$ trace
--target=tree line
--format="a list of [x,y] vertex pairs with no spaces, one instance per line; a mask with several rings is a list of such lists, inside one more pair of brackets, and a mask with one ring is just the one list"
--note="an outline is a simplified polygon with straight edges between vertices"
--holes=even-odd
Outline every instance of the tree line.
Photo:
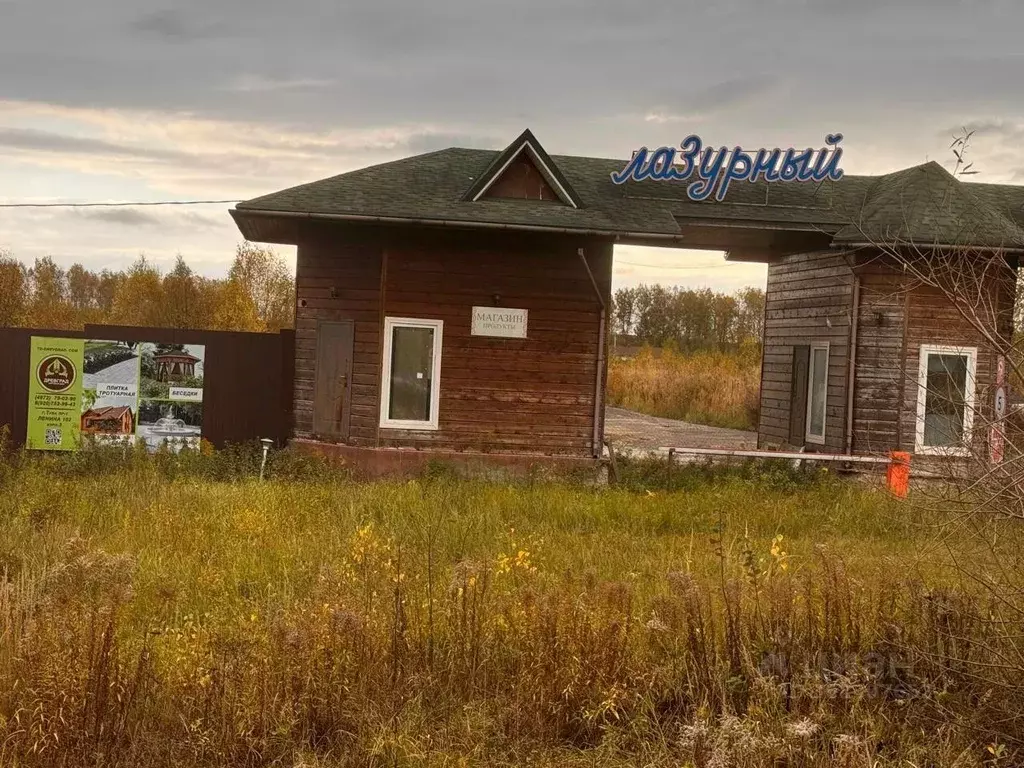
[[734,349],[748,343],[760,343],[763,336],[765,292],[757,288],[745,288],[730,295],[707,289],[685,289],[654,284],[620,289],[614,293],[613,320],[617,343],[632,342],[657,346],[673,345],[685,352]]
[[226,278],[207,278],[196,274],[179,254],[174,267],[164,274],[142,255],[127,270],[92,271],[77,263],[64,270],[49,257],[37,258],[32,266],[27,266],[10,255],[0,251],[0,325],[50,329],[81,329],[86,323],[199,329],[274,332],[293,325],[295,293],[293,276],[282,258],[271,250],[248,242],[239,246]]
[[[128,269],[92,271],[77,263],[64,270],[49,257],[39,258],[30,267],[0,250],[0,326],[48,329],[81,329],[86,323],[199,329],[277,332],[294,324],[295,289],[293,275],[281,257],[269,249],[247,242],[239,245],[226,278],[208,278],[196,274],[179,254],[173,269],[165,273],[142,255]],[[674,345],[684,352],[733,349],[762,339],[765,295],[762,289],[747,288],[730,295],[706,289],[685,289],[654,284],[618,289],[613,296],[613,328],[618,344],[645,343],[654,346]]]

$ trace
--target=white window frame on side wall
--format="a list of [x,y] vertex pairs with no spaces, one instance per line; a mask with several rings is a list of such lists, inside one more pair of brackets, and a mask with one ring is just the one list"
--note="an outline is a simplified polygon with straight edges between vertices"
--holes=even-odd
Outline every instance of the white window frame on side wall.
[[[915,454],[964,457],[969,455],[973,429],[973,419],[976,400],[977,381],[976,377],[977,347],[945,345],[921,344],[919,352],[919,359],[917,409],[917,420],[915,434]],[[928,357],[933,354],[962,356],[967,358],[966,385],[962,446],[925,446],[924,441],[925,415],[927,388]]]
[[[805,423],[805,441],[817,445],[824,445],[827,431],[828,383],[830,352],[830,342],[813,342],[809,346]],[[812,396],[814,381],[814,356],[815,350],[825,350],[825,379],[824,396],[822,404],[822,430],[821,435],[815,435],[811,433],[811,409],[813,400]]]
[[[399,317],[385,317],[379,421],[380,428],[433,431],[439,430],[439,405],[443,320]],[[415,420],[393,419],[389,417],[393,336],[396,328],[429,328],[434,331],[431,379],[430,416],[429,420]]]

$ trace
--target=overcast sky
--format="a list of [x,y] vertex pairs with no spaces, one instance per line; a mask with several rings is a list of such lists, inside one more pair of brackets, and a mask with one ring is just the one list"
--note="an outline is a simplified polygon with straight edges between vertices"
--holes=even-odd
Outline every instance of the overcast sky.
[[[245,198],[363,166],[451,145],[500,148],[529,126],[550,153],[627,157],[637,145],[675,144],[692,132],[714,145],[819,147],[826,132],[845,134],[843,166],[848,173],[880,173],[934,159],[949,165],[951,134],[964,125],[977,129],[972,150],[979,181],[1024,183],[1024,4],[1019,0],[665,0],[653,2],[526,0],[501,4],[484,0],[288,0],[67,1],[0,0],[0,203]],[[63,210],[0,209],[0,247],[27,261],[47,254],[64,264],[122,268],[142,253],[165,268],[179,252],[204,275],[222,275],[240,238],[223,205],[197,207]],[[617,285],[655,281],[728,290],[764,282],[763,266],[725,265],[720,254],[620,247],[617,252]]]

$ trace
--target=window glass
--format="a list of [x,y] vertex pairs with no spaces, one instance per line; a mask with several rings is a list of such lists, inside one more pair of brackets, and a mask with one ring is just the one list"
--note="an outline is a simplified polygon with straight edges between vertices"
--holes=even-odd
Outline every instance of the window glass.
[[827,388],[828,349],[819,347],[811,350],[808,400],[809,400],[807,432],[809,436],[824,438]]
[[959,354],[928,353],[926,368],[926,389],[924,413],[923,444],[929,447],[949,447],[961,445],[964,435],[968,370],[968,356]]
[[394,326],[392,330],[390,391],[388,417],[393,420],[430,421],[434,341],[435,328]]

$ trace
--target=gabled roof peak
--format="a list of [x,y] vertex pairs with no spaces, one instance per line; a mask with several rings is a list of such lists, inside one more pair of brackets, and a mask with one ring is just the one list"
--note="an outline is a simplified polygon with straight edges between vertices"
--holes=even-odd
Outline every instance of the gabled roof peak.
[[517,138],[498,154],[486,169],[473,183],[463,197],[463,201],[478,201],[515,160],[525,153],[561,201],[572,208],[582,208],[582,200],[528,127]]

